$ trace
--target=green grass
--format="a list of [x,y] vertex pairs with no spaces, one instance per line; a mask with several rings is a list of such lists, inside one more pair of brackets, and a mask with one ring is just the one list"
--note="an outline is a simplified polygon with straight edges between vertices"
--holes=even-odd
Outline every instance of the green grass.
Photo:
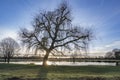
[[[36,79],[40,80],[37,78],[42,78],[42,80],[44,79],[55,80],[80,80],[80,78],[85,77],[94,77],[92,78],[98,77],[105,78],[113,80],[116,78],[118,78],[120,74],[120,66],[49,66],[45,67],[34,65],[28,65],[12,64],[0,64],[0,80],[3,80],[9,78],[15,77],[25,79]],[[116,80],[120,80],[120,79],[116,79]],[[92,79],[87,79],[90,80]]]

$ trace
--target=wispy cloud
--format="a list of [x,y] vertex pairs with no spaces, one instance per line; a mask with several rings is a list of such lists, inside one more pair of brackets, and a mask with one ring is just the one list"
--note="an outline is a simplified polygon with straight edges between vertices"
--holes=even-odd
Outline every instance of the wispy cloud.
[[95,47],[91,49],[91,53],[103,53],[103,54],[109,51],[111,51],[116,48],[118,48],[119,50],[120,46],[120,41],[118,40],[119,41],[115,41],[109,44],[103,45],[105,46]]
[[107,48],[120,48],[120,41],[114,41],[114,42],[105,46]]
[[2,40],[4,38],[10,37],[16,40],[18,40],[18,38],[17,31],[12,31],[14,30],[5,29],[7,30],[1,30],[0,33],[0,40]]
[[[118,35],[114,36],[115,35],[111,36],[113,34],[112,31],[116,34],[117,34],[116,30],[116,29],[113,28],[114,27],[116,26],[119,31],[120,29],[118,28],[120,27],[115,25],[118,24],[119,24],[120,17],[119,16],[120,12],[119,7],[119,1],[117,1],[117,0],[113,2],[113,0],[99,0],[101,1],[95,0],[92,1],[88,0],[81,0],[73,1],[75,0],[71,0],[69,1],[71,8],[72,6],[72,14],[74,19],[73,20],[73,24],[82,26],[87,27],[85,26],[91,27],[95,27],[96,30],[95,35],[97,34],[97,38],[102,39],[104,40],[100,42],[99,40],[98,40],[94,47],[91,48],[91,52],[96,53],[102,53],[100,54],[95,54],[98,55],[103,55],[101,54],[108,52],[106,51],[110,51],[115,48],[120,48],[120,39]],[[9,6],[10,10],[12,10],[12,8],[15,8],[16,15],[15,16],[14,9],[13,10],[13,13],[11,13],[12,11],[10,11],[9,10],[9,16],[7,12],[4,11],[8,11],[1,6],[0,9],[5,13],[1,14],[1,16],[0,21],[1,19],[0,26],[0,39],[2,39],[6,37],[11,37],[17,40],[18,39],[17,37],[18,27],[25,27],[30,29],[30,23],[35,15],[40,11],[38,10],[51,10],[55,9],[57,5],[62,1],[60,0],[56,1],[54,0],[48,1],[50,0],[43,0],[45,1],[38,0],[34,1],[34,0],[23,0],[19,2],[15,1],[14,5]],[[6,14],[8,15],[7,19],[5,14]],[[6,2],[4,2],[4,5],[6,5]],[[119,41],[114,41],[117,40],[118,40]],[[3,4],[2,1],[1,3]],[[11,4],[10,2],[9,4]],[[111,30],[111,26],[112,28]],[[117,37],[117,39],[115,38]],[[13,27],[10,27],[11,26]]]

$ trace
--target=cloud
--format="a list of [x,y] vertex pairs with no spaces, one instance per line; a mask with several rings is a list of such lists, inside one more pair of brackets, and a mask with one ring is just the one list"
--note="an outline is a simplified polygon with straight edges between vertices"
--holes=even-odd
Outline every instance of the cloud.
[[103,45],[104,46],[95,47],[91,49],[91,53],[103,53],[103,54],[109,51],[111,51],[116,48],[118,48],[119,50],[120,46],[120,41],[118,40],[119,41],[115,41],[109,44]]
[[1,30],[0,33],[0,40],[4,39],[2,38],[10,37],[16,40],[18,40],[17,31],[13,30],[5,29],[6,30]]
[[105,46],[107,48],[120,48],[120,41],[114,41],[114,42]]

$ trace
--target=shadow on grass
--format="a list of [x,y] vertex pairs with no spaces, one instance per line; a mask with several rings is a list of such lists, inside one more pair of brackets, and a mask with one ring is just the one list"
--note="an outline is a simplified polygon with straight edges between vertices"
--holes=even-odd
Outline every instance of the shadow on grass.
[[41,68],[39,70],[38,76],[37,76],[39,80],[48,80],[47,76],[48,72],[48,67],[50,66],[43,67],[42,65]]
[[7,80],[25,80],[17,77],[13,77],[11,78],[4,79]]
[[[36,77],[37,78],[31,78],[33,77],[28,78],[30,77],[26,78],[16,77],[12,77],[4,79],[5,80],[49,80],[47,76],[49,68],[49,66],[45,67],[41,66],[39,66],[38,73]],[[34,66],[33,68],[35,68]],[[25,67],[24,66],[24,68],[25,68]],[[26,68],[27,68],[27,67],[26,66]]]
[[51,79],[45,78],[41,78],[29,79],[31,78],[26,79],[22,79],[15,77],[7,79],[4,80],[120,80],[120,77],[107,78],[101,77],[86,77],[74,78],[69,78],[57,79]]
[[[1,69],[2,67],[2,71],[4,68],[4,70],[8,69],[7,70],[11,70],[12,68],[12,72],[13,71],[17,69],[20,70],[24,69],[25,72],[26,69],[31,70],[31,69],[35,71],[32,72],[36,72],[36,76],[32,77],[34,78],[30,77],[21,77],[11,76],[11,78],[4,79],[7,80],[120,80],[120,79],[119,75],[117,78],[117,76],[109,77],[105,77],[99,76],[99,74],[103,74],[102,75],[112,72],[117,73],[120,71],[120,68],[119,67],[115,67],[109,66],[110,67],[104,66],[86,66],[78,67],[80,66],[75,67],[61,66],[49,66],[45,67],[41,66],[29,65],[11,65],[13,64],[9,65],[4,64],[0,66]],[[83,77],[81,76],[76,76],[71,77],[72,74],[76,74],[76,75],[80,73],[80,74],[84,73],[82,74],[88,74],[84,76]],[[67,77],[65,76],[54,76],[57,74],[63,74],[65,73],[69,75]],[[93,74],[97,74],[98,76],[95,77],[91,76],[86,76],[89,74],[87,73]],[[31,73],[30,72],[29,70],[27,74]],[[69,76],[70,74],[70,78]],[[8,68],[9,66],[9,69]]]

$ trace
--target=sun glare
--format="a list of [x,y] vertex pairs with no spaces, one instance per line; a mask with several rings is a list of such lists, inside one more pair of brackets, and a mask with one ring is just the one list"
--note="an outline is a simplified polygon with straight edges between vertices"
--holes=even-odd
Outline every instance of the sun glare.
[[47,65],[51,65],[51,62],[49,61],[47,61]]

